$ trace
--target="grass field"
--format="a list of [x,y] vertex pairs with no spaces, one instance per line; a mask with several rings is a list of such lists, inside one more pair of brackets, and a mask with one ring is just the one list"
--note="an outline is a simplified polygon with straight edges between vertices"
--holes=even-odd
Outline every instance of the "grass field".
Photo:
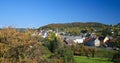
[[109,62],[107,58],[88,58],[85,56],[74,56],[74,59],[75,63],[114,63],[110,61]]

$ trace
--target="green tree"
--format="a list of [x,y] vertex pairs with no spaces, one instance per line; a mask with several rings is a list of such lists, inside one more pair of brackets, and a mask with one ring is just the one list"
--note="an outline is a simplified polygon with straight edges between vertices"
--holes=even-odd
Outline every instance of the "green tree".
[[73,51],[70,46],[66,45],[64,45],[64,46],[58,49],[56,53],[57,55],[61,57],[64,61],[64,63],[73,63]]
[[52,53],[56,53],[55,52],[61,45],[61,41],[58,35],[57,37],[55,33],[51,33],[46,40],[46,42],[44,42],[44,44],[47,48],[48,46],[48,48]]

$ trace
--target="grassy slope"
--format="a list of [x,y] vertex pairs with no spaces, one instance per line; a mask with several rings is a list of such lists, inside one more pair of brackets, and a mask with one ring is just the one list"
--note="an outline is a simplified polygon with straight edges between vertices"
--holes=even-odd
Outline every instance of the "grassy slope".
[[74,56],[74,59],[75,63],[114,63],[109,61],[108,60],[107,58],[88,58],[84,56]]

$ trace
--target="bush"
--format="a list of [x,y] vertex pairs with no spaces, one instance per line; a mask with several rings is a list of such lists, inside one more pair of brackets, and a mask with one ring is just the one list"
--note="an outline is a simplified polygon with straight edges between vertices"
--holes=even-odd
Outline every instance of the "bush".
[[106,58],[110,58],[111,59],[114,53],[117,53],[113,50],[101,49],[98,48],[96,51],[95,57],[96,56],[97,57]]
[[75,44],[77,45],[73,45],[72,47],[74,51],[74,55],[78,55],[82,56],[93,57],[95,56],[96,50],[95,48],[90,48],[86,46],[83,44]]
[[120,63],[120,52],[116,53],[115,53],[112,58],[112,61],[115,63]]
[[73,56],[73,51],[70,46],[65,45],[64,47],[58,49],[56,52],[57,57],[62,58],[64,61],[64,63],[73,63],[73,58],[74,54]]

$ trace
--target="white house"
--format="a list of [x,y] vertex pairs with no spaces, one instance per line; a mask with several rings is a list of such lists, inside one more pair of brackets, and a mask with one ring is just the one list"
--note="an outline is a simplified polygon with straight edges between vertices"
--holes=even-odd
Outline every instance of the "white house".
[[103,41],[104,43],[108,41],[109,40],[113,39],[114,38],[110,36],[106,36],[104,40]]
[[44,35],[41,36],[44,38],[46,38],[48,35],[45,31]]
[[83,43],[84,39],[82,37],[81,39],[78,39],[72,40],[76,43]]
[[94,42],[95,47],[96,46],[100,46],[100,41],[97,37],[95,41]]
[[108,41],[109,39],[110,38],[106,37],[105,38],[103,41],[104,43]]

